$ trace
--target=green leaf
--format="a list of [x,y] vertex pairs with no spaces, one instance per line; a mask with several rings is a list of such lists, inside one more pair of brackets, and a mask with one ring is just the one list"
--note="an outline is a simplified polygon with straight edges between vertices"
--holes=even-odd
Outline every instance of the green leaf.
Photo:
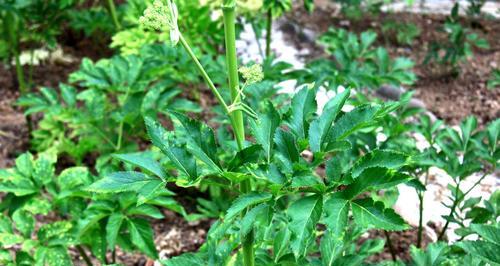
[[278,129],[275,135],[274,140],[276,144],[276,148],[281,155],[286,159],[287,159],[289,163],[294,163],[299,161],[300,156],[296,143],[296,139],[294,135],[289,132],[282,129]]
[[315,152],[323,151],[323,144],[331,129],[332,125],[343,106],[350,95],[350,90],[346,89],[341,93],[338,94],[326,104],[320,117],[313,121],[309,129],[309,143],[312,151]]
[[256,163],[260,157],[261,152],[262,150],[262,146],[260,145],[254,145],[247,147],[237,152],[237,153],[229,163],[228,166],[228,171],[233,171],[244,165],[254,163]]
[[143,219],[137,218],[128,219],[128,230],[129,230],[132,242],[138,249],[149,257],[154,259],[158,258],[158,254],[155,245],[153,237],[153,231],[148,221]]
[[156,219],[160,219],[164,218],[164,217],[160,210],[153,206],[147,204],[143,204],[143,205],[133,207],[128,210],[127,213],[128,216],[136,215],[143,216],[148,216]]
[[478,234],[484,239],[495,244],[500,246],[500,228],[497,227],[492,225],[480,224],[471,224],[470,226],[472,230],[476,232]]
[[240,231],[242,235],[247,235],[254,227],[254,225],[258,217],[259,216],[268,212],[265,211],[268,210],[269,205],[265,204],[259,204],[246,213],[241,222],[241,227]]
[[229,220],[233,218],[241,212],[248,207],[268,201],[273,197],[270,193],[262,192],[249,192],[251,193],[244,194],[240,196],[233,202],[231,206],[227,211],[225,218],[225,220]]
[[395,170],[400,168],[408,164],[409,160],[408,156],[402,153],[394,151],[386,150],[374,150],[362,157],[353,165],[352,170],[352,177],[356,178],[366,169],[376,167],[381,167]]
[[181,255],[167,260],[163,260],[162,263],[166,266],[178,266],[197,265],[204,265],[207,263],[206,259],[202,258],[199,253],[185,253]]
[[45,224],[41,227],[37,233],[38,239],[42,242],[46,243],[46,245],[63,245],[68,246],[76,242],[76,240],[72,230],[73,226],[70,221],[58,221],[50,224]]
[[168,138],[168,133],[160,124],[149,117],[146,117],[145,120],[147,130],[153,144],[161,150],[179,170],[189,177],[191,180],[195,180],[198,177],[196,163],[194,158],[185,150],[181,148],[175,147],[170,145]]
[[349,201],[341,197],[341,196],[338,192],[335,193],[326,201],[324,206],[325,216],[324,220],[328,230],[330,231],[335,241],[339,241],[343,236],[346,230],[348,223],[348,217],[350,205]]
[[329,134],[326,139],[325,143],[342,140],[357,130],[366,126],[370,125],[375,122],[374,120],[375,116],[380,109],[379,107],[373,106],[361,106],[347,113],[340,117],[329,132]]
[[16,170],[20,172],[24,177],[31,177],[34,166],[33,165],[33,156],[29,153],[24,153],[16,158],[15,162],[16,166]]
[[23,236],[27,238],[31,238],[31,235],[34,230],[35,226],[35,220],[33,215],[24,210],[20,209],[19,209],[14,212],[12,216],[12,220],[14,221],[16,228]]
[[139,172],[116,172],[107,175],[103,178],[97,181],[85,189],[92,192],[105,193],[122,192],[129,191],[137,191],[141,190],[144,186],[153,184],[154,185],[164,184],[162,183],[164,182],[158,179]]
[[281,119],[279,114],[274,107],[271,102],[267,102],[267,111],[263,114],[259,116],[259,120],[255,121],[254,120],[250,120],[251,129],[257,143],[261,145],[264,149],[267,160],[270,161],[271,159],[274,141],[273,140],[276,130],[279,126]]
[[35,256],[36,265],[51,266],[56,266],[65,265],[72,266],[73,264],[71,258],[68,253],[66,248],[61,246],[55,246],[51,247],[42,247],[37,249]]
[[10,233],[0,233],[0,246],[4,248],[9,248],[15,245],[23,242],[24,240],[21,236]]
[[385,209],[383,202],[375,202],[369,198],[354,200],[351,202],[352,210],[355,222],[359,225],[365,228],[373,228],[386,230],[391,231],[399,230],[398,231],[407,229],[408,227],[402,218],[391,209]]
[[58,177],[58,183],[60,187],[61,191],[65,191],[69,190],[78,189],[79,187],[88,185],[92,182],[89,170],[85,167],[73,167],[63,170]]
[[374,168],[369,168],[364,171],[356,178],[352,184],[348,185],[346,189],[341,192],[343,196],[347,199],[352,199],[365,191],[370,190],[385,189],[390,188],[402,183],[405,183],[413,179],[411,176],[401,173],[392,171],[385,168],[376,167]]
[[298,139],[306,139],[309,125],[309,121],[312,116],[317,110],[317,106],[315,98],[316,96],[316,90],[309,86],[305,86],[305,87],[295,94],[292,100],[291,107],[291,118],[289,124],[290,129]]
[[191,140],[187,142],[187,146],[190,152],[202,161],[214,171],[219,172],[223,172],[217,157],[217,146],[215,140],[215,136],[211,128],[202,123],[177,112],[171,112],[181,123],[188,135]]
[[143,152],[138,153],[122,154],[114,154],[113,157],[117,159],[130,164],[141,168],[154,174],[159,177],[164,181],[166,180],[167,176],[161,165],[148,154]]
[[477,257],[486,262],[495,265],[500,265],[500,253],[498,252],[500,249],[500,245],[484,241],[462,241],[455,244],[457,246],[463,249],[468,253],[473,256]]
[[292,233],[291,247],[296,258],[304,257],[310,244],[314,241],[315,237],[314,234],[316,226],[321,216],[322,212],[323,198],[319,195],[314,195],[302,198],[292,203],[289,207],[287,213],[290,218],[290,222],[288,226],[289,229]]
[[123,214],[119,213],[113,213],[113,214],[109,216],[108,221],[106,225],[106,241],[110,249],[113,250],[115,249],[116,241],[125,217]]

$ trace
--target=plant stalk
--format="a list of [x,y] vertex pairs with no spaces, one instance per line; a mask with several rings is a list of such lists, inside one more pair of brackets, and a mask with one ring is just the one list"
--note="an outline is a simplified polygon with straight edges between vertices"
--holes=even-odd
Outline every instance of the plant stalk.
[[118,31],[121,30],[121,25],[118,19],[116,11],[116,8],[113,0],[107,0],[108,9],[111,16],[114,24],[115,24],[115,27]]
[[[225,1],[225,5],[223,6],[224,28],[225,35],[226,53],[227,67],[230,91],[232,104],[237,104],[241,102],[241,98],[239,92],[239,86],[238,63],[236,51],[236,43],[235,22],[236,18],[235,5],[234,1]],[[254,266],[254,251],[253,247],[254,239],[254,232],[250,231],[247,235],[241,235],[241,241],[243,253],[244,266]],[[240,150],[244,148],[245,135],[245,131],[242,111],[238,110],[231,113],[232,119],[234,122],[234,132],[237,144]],[[240,182],[240,189],[243,194],[250,192],[251,188],[251,184],[249,179]]]
[[93,266],[93,265],[90,259],[81,245],[76,245],[76,248],[80,254],[87,265],[88,266]]
[[266,31],[267,29],[266,36],[266,58],[268,58],[271,54],[271,49],[272,31],[272,25],[273,21],[272,16],[272,10],[270,7],[267,13],[267,26]]
[[[425,191],[417,191],[418,196],[419,200],[419,222],[417,240],[417,247],[420,248],[421,248],[422,239],[423,233],[423,219],[424,201]],[[429,175],[429,169],[427,169],[426,172],[426,174],[424,186],[427,186]]]
[[223,108],[225,112],[229,115],[231,113],[228,106],[227,105],[219,92],[208,75],[203,67],[192,50],[189,45],[181,34],[179,32],[179,41],[195,64],[196,67],[202,76],[209,88]]
[[[456,198],[450,210],[449,217],[453,215],[455,212],[455,210],[458,205],[475,187],[481,183],[483,179],[487,176],[487,175],[486,171],[481,178],[477,181],[464,193],[459,197]],[[448,219],[438,237],[438,241],[442,239],[449,225],[449,219]],[[458,195],[460,180],[457,184],[455,195]]]
[[391,241],[390,234],[386,231],[384,231],[384,232],[388,246],[389,249],[391,254],[392,260],[395,261],[397,260],[396,254],[394,248],[392,244],[392,239]]

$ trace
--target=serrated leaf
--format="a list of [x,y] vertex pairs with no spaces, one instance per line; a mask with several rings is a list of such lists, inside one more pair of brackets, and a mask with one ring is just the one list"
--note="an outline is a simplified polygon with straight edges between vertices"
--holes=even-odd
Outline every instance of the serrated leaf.
[[413,262],[417,266],[438,266],[442,264],[446,258],[446,254],[449,249],[447,244],[442,242],[438,242],[436,243],[432,243],[428,245],[426,251],[421,250],[412,245],[410,250]]
[[350,90],[346,89],[341,93],[338,94],[326,104],[320,117],[313,121],[309,129],[309,143],[312,151],[315,152],[323,151],[323,146],[324,142],[328,135],[331,129],[333,122],[342,108],[346,101],[350,95]]
[[329,134],[326,139],[325,143],[342,140],[357,130],[373,123],[375,116],[380,109],[379,107],[373,106],[363,106],[355,109],[347,113],[340,117],[329,132]]
[[249,192],[251,193],[244,194],[240,196],[233,202],[231,206],[227,211],[225,218],[227,220],[229,220],[233,218],[245,209],[250,206],[262,203],[267,201],[271,199],[272,197],[273,196],[269,193],[265,192]]
[[375,202],[369,198],[354,200],[351,202],[351,206],[355,222],[359,225],[365,228],[373,228],[386,230],[391,231],[398,231],[407,229],[408,227],[402,218],[391,209],[386,209],[382,202]]
[[251,129],[257,143],[261,145],[264,149],[267,160],[270,161],[271,159],[274,141],[273,139],[275,135],[276,130],[279,126],[281,119],[279,114],[274,107],[269,101],[267,104],[267,109],[265,113],[259,116],[259,120],[255,121],[254,120],[250,120]]
[[176,257],[171,258],[167,260],[162,261],[162,263],[166,266],[177,266],[198,265],[202,265],[206,264],[206,259],[202,258],[199,253],[185,253],[181,255]]
[[237,153],[229,163],[227,167],[229,171],[233,171],[244,165],[254,163],[256,163],[260,157],[261,152],[262,150],[262,146],[260,145],[251,145],[237,152]]
[[178,169],[192,180],[194,180],[198,177],[197,171],[196,162],[194,158],[188,154],[186,150],[177,147],[171,146],[167,137],[167,131],[157,122],[152,119],[146,116],[145,121],[148,133],[151,139],[152,143],[162,151]]
[[274,139],[276,146],[277,151],[283,156],[283,158],[287,159],[289,164],[300,161],[299,160],[300,156],[296,143],[296,139],[294,135],[287,131],[281,130],[283,129],[278,129],[276,132]]
[[113,214],[109,216],[106,226],[106,240],[108,247],[112,250],[116,249],[115,248],[117,238],[124,220],[125,220],[125,216],[123,214],[119,213],[113,213]]
[[220,163],[217,157],[217,146],[215,140],[215,136],[211,128],[203,124],[199,121],[192,119],[184,115],[177,112],[170,112],[179,120],[186,131],[191,141],[187,141],[187,146],[190,152],[202,161],[214,171],[218,172],[222,172],[222,167],[221,169]]
[[290,218],[290,222],[288,226],[289,230],[292,232],[291,247],[297,259],[306,255],[308,246],[314,241],[314,233],[316,225],[321,217],[322,212],[323,198],[319,195],[314,195],[302,198],[292,203],[288,208],[287,213]]
[[113,157],[117,159],[130,164],[141,168],[154,174],[159,177],[164,181],[166,180],[167,176],[161,165],[155,160],[150,156],[143,152],[138,153],[120,154],[114,154]]
[[149,222],[147,220],[136,218],[128,219],[128,229],[130,233],[131,239],[133,243],[138,249],[149,257],[154,259],[158,258],[158,254],[155,245],[153,237],[154,232],[150,226]]
[[151,177],[143,173],[137,172],[116,172],[107,175],[103,178],[90,185],[86,190],[95,192],[106,193],[118,192],[133,191],[137,191],[141,190],[144,186],[153,184],[158,185],[164,182],[154,177]]
[[316,99],[315,101],[316,94],[316,90],[309,86],[305,86],[305,87],[295,94],[292,100],[291,107],[291,118],[289,124],[290,129],[298,139],[306,139],[307,137],[309,125],[309,121],[312,116],[317,108]]
[[16,229],[25,237],[29,239],[31,235],[34,230],[35,226],[35,220],[32,214],[31,214],[24,210],[20,209],[18,209],[13,213],[12,218],[12,219],[15,224]]
[[470,228],[478,234],[484,239],[495,244],[500,246],[500,228],[497,227],[492,225],[482,224],[472,224],[471,223]]
[[156,219],[160,219],[164,218],[164,217],[161,211],[157,208],[151,205],[145,204],[137,206],[136,206],[129,209],[126,214],[129,216],[135,215],[144,216],[148,216]]
[[331,241],[340,241],[347,228],[349,210],[350,208],[350,202],[347,200],[341,197],[340,193],[334,193],[325,203],[324,208],[325,216],[324,220],[328,230],[330,231],[334,240]]
[[386,150],[374,150],[362,157],[353,165],[351,173],[353,178],[356,178],[366,169],[375,167],[391,169],[395,170],[401,168],[409,163],[409,157],[402,153],[394,151]]
[[385,168],[376,167],[374,168],[368,168],[360,175],[355,179],[353,183],[347,186],[342,192],[343,196],[348,199],[352,199],[365,191],[370,190],[384,189],[393,187],[399,184],[407,182],[413,179],[411,176],[401,173],[392,171]]
[[462,241],[455,244],[463,249],[468,253],[473,256],[477,257],[486,262],[495,265],[500,265],[500,253],[498,252],[500,249],[500,245],[484,241]]

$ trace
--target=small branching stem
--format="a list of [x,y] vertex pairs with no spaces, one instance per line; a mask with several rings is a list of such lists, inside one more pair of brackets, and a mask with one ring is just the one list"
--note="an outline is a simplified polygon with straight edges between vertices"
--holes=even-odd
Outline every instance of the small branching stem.
[[[461,195],[456,197],[453,203],[449,213],[448,217],[452,217],[453,213],[454,214],[457,207],[464,198],[478,185],[479,185],[488,174],[486,171],[481,178],[478,179],[466,192]],[[444,236],[448,228],[450,221],[448,218],[443,228],[438,237],[438,241],[443,239]],[[455,195],[458,195],[459,190],[460,180],[457,184],[456,188]]]
[[[425,191],[417,191],[418,196],[419,200],[419,223],[418,227],[417,244],[417,248],[421,248],[422,239],[423,233],[423,219],[424,203],[424,199]],[[428,182],[429,174],[429,169],[427,169],[426,172],[424,186],[426,187]]]
[[117,13],[116,12],[116,8],[113,0],[107,0],[108,9],[111,17],[112,17],[113,22],[115,25],[116,30],[121,30],[121,25],[118,19]]

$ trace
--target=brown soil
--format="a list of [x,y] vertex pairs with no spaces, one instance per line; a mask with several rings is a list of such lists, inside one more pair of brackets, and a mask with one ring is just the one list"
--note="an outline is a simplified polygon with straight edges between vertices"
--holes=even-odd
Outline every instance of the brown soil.
[[[372,230],[368,232],[368,236],[359,241],[360,245],[368,239],[374,239],[379,238],[385,240],[385,245],[383,251],[372,256],[367,259],[367,262],[373,263],[385,261],[389,261],[393,259],[391,249],[389,244],[387,240],[387,236],[389,236],[394,254],[396,259],[408,262],[411,260],[410,249],[411,245],[416,245],[417,241],[418,228],[414,227],[408,230],[399,232],[388,232],[377,230]],[[423,233],[422,244],[422,248],[424,248],[433,241]]]
[[[424,59],[430,42],[444,39],[446,34],[439,30],[445,21],[445,15],[427,15],[407,13],[389,14],[384,13],[377,16],[366,16],[359,20],[350,20],[343,17],[331,5],[325,4],[316,8],[313,14],[309,14],[301,7],[296,7],[293,12],[287,15],[284,29],[288,36],[299,49],[306,48],[311,52],[306,56],[306,60],[324,56],[322,48],[313,43],[307,35],[316,37],[327,31],[329,27],[340,27],[358,33],[368,30],[372,30],[378,33],[377,44],[385,47],[392,56],[402,56],[409,57],[417,63],[414,70],[418,78],[417,83],[408,88],[416,91],[415,96],[423,101],[429,110],[435,114],[438,118],[452,124],[458,124],[460,120],[470,115],[476,116],[481,125],[500,117],[500,89],[489,90],[485,87],[493,69],[500,67],[500,20],[488,20],[484,19],[473,23],[462,18],[463,25],[472,25],[473,32],[488,40],[491,48],[483,50],[475,50],[473,57],[460,64],[461,71],[456,77],[442,66],[423,64]],[[390,39],[385,40],[382,34],[381,27],[384,21],[408,22],[415,23],[422,31],[421,35],[417,37],[411,47],[400,46]]]

